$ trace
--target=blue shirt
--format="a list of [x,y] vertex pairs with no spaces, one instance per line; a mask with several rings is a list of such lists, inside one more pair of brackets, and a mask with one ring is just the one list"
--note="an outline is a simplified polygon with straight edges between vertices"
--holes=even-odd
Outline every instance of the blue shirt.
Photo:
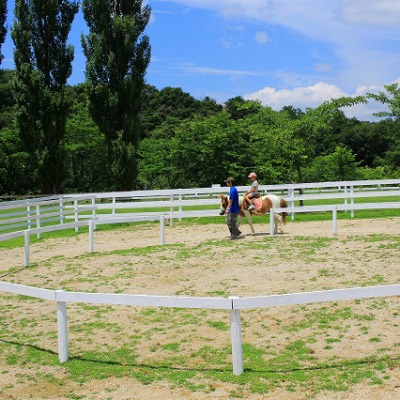
[[236,187],[232,186],[230,189],[229,195],[229,199],[232,200],[232,203],[228,211],[230,213],[238,213],[239,211],[239,198],[238,191]]

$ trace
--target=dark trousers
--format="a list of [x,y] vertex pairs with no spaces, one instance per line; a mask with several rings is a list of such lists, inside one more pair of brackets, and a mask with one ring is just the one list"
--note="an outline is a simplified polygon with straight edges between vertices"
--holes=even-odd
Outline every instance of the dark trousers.
[[237,219],[238,213],[228,213],[226,216],[226,222],[228,226],[231,236],[231,237],[235,237],[239,236],[239,231],[237,227]]

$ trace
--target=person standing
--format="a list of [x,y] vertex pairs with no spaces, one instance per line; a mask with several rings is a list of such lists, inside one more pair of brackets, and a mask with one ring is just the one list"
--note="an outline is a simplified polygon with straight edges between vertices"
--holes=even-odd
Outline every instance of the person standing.
[[225,181],[227,185],[230,189],[229,194],[229,199],[228,206],[225,211],[226,219],[226,223],[228,226],[231,235],[230,240],[237,239],[241,233],[237,227],[237,218],[239,211],[239,196],[238,191],[235,185],[235,179],[232,177],[228,177]]

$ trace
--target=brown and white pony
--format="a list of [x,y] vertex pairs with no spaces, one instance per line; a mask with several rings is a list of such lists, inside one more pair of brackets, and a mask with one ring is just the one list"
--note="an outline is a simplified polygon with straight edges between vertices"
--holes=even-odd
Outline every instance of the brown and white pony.
[[[239,199],[240,210],[239,211],[239,217],[237,223],[238,228],[242,220],[244,216],[245,216],[250,226],[253,235],[255,232],[255,230],[252,222],[251,215],[260,216],[267,214],[271,208],[284,208],[288,206],[286,200],[282,197],[273,194],[269,194],[265,196],[258,199],[253,200],[255,207],[255,209],[251,211],[248,210],[249,204],[244,200],[244,196],[240,196]],[[286,213],[284,212],[278,213],[274,212],[274,233],[278,232],[278,226],[286,224]],[[220,193],[221,204],[220,215],[224,214],[229,202],[228,197]],[[280,234],[283,232],[282,227],[279,227]]]

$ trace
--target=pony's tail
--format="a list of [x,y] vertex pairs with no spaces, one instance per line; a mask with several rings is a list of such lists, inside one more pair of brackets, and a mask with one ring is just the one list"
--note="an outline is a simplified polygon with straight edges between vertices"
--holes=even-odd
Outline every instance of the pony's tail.
[[[285,199],[282,197],[280,200],[280,206],[281,208],[285,208],[289,206],[288,205]],[[282,223],[285,224],[286,224],[286,214],[287,214],[286,212],[282,212],[281,215],[282,219]]]

